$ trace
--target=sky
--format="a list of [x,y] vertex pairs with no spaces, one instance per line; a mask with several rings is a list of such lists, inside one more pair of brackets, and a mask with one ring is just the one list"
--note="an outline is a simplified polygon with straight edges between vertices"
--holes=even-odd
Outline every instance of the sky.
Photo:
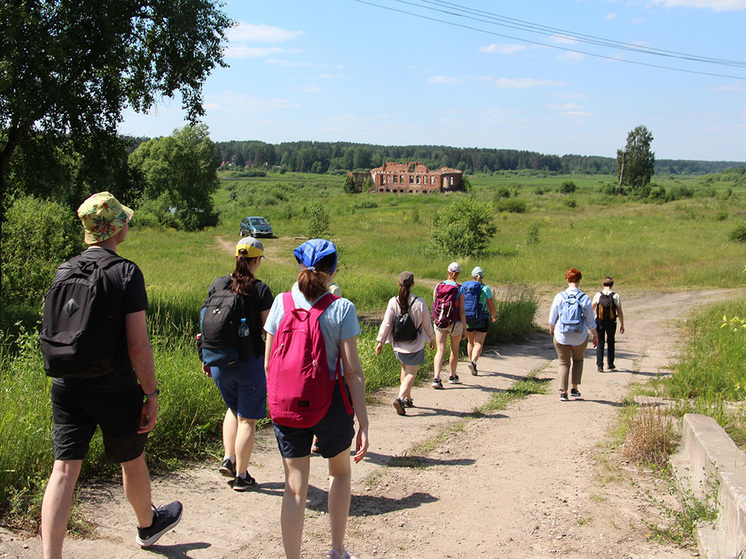
[[[527,150],[556,155],[575,154],[615,157],[631,130],[642,124],[652,132],[655,158],[746,162],[746,0],[524,0],[520,2],[477,0],[300,0],[264,1],[228,0],[223,9],[237,24],[229,32],[224,59],[230,67],[216,69],[203,85],[205,117],[212,141],[257,140],[272,143],[303,140],[394,145],[428,145]],[[168,135],[186,124],[179,98],[162,102],[146,116],[128,110],[119,131],[128,135],[155,137]]]

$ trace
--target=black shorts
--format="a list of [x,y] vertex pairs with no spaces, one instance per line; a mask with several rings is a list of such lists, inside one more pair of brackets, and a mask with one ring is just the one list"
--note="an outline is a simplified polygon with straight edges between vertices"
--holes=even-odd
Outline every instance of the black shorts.
[[138,434],[143,400],[143,393],[139,385],[115,392],[93,392],[68,387],[63,384],[53,383],[51,390],[54,423],[53,434],[54,456],[56,460],[83,460],[88,453],[89,445],[97,426],[101,427],[106,455],[108,459],[116,463],[121,463],[136,459],[143,453],[148,434]]
[[487,319],[484,319],[480,321],[471,322],[467,322],[467,332],[473,332],[473,331],[486,333],[489,329],[489,323]]

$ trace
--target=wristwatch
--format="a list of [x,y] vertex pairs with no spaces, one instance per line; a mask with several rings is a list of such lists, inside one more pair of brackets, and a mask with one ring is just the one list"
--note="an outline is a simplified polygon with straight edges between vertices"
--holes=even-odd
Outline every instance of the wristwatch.
[[145,397],[147,399],[157,396],[160,394],[160,390],[157,388],[156,387],[155,391],[150,394],[146,394]]

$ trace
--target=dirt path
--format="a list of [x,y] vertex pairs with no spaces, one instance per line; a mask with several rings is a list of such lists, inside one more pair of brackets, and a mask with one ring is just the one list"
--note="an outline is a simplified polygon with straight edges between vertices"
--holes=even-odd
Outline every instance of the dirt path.
[[[675,319],[696,303],[714,301],[732,292],[719,290],[705,292],[639,293],[623,297],[627,332],[617,338],[617,373],[595,373],[595,352],[588,351],[581,398],[564,404],[558,399],[555,351],[548,335],[538,336],[524,344],[493,348],[480,360],[480,377],[469,376],[464,362],[458,365],[463,383],[438,392],[425,385],[414,389],[415,408],[402,418],[392,409],[393,390],[380,395],[381,404],[369,407],[371,448],[366,461],[353,467],[353,495],[347,545],[358,558],[445,557],[518,559],[559,557],[582,558],[681,558],[697,556],[693,551],[650,543],[643,521],[656,518],[661,512],[641,496],[647,490],[662,496],[667,489],[631,467],[621,466],[603,450],[628,385],[665,372],[676,349]],[[212,464],[154,480],[153,492],[158,503],[181,499],[186,509],[182,523],[148,552],[134,546],[133,515],[118,486],[109,484],[82,488],[84,508],[99,526],[96,540],[67,539],[65,556],[83,559],[162,556],[176,558],[282,557],[279,513],[283,484],[282,464],[270,429],[260,434],[250,469],[261,488],[249,493],[233,493]],[[326,469],[324,460],[313,457],[303,557],[326,557],[329,549],[326,510]],[[538,369],[540,378],[550,379],[547,395],[534,395],[510,405],[508,409],[479,419],[466,419],[462,416],[485,403],[494,392],[506,389],[523,376]],[[39,539],[25,539],[0,531],[0,558],[41,556]],[[433,438],[455,424],[463,425],[428,452],[415,456],[407,450]],[[536,319],[543,325],[549,305],[545,297]]]

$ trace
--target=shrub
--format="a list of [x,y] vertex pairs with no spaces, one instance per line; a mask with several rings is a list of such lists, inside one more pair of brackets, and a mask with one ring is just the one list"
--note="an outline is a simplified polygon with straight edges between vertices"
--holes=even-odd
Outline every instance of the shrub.
[[539,236],[539,228],[538,224],[534,223],[529,226],[527,233],[526,244],[529,246],[537,245],[540,241]]
[[742,243],[746,243],[746,224],[742,224],[730,232],[729,237],[731,241]]
[[564,201],[564,205],[569,208],[575,208],[577,207],[577,203],[575,199],[573,198],[572,198]]
[[563,194],[570,194],[574,193],[577,189],[576,184],[572,181],[567,180],[562,182],[561,186],[559,188],[559,192]]
[[496,191],[494,197],[495,201],[497,201],[502,198],[510,198],[511,194],[509,189],[508,188],[503,186],[504,187],[499,187]]
[[500,212],[519,213],[526,213],[528,208],[526,202],[521,200],[513,199],[503,199],[494,203],[494,207],[496,211]]
[[29,196],[17,199],[7,212],[7,220],[2,228],[2,294],[5,301],[25,302],[36,305],[41,303],[47,290],[53,281],[57,266],[83,250],[83,231],[79,220],[72,210],[57,203],[43,200]]
[[488,204],[477,201],[471,198],[458,200],[435,214],[431,234],[430,250],[435,253],[452,257],[465,257],[482,255],[485,251],[489,241],[497,232],[497,228],[494,224],[492,215]]
[[323,238],[329,234],[329,214],[323,206],[314,204],[311,208],[311,221],[309,225],[308,234],[308,238]]

